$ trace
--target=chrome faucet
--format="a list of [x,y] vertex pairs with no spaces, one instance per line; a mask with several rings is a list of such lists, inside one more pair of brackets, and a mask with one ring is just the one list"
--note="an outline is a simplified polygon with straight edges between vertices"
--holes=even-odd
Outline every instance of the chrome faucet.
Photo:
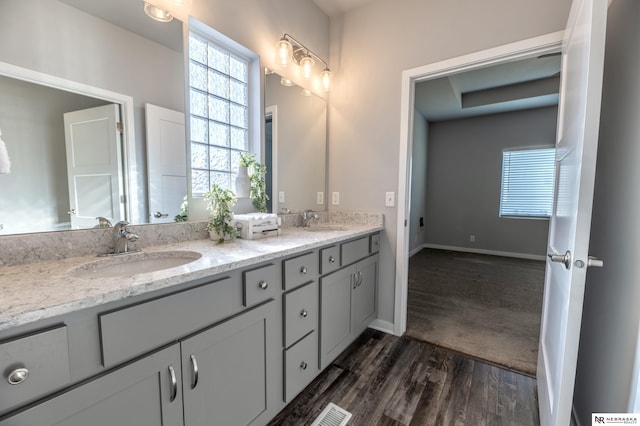
[[319,217],[315,212],[314,214],[312,210],[303,210],[302,215],[302,227],[306,227],[310,226],[310,222],[314,220],[318,221]]
[[112,254],[121,254],[130,252],[128,245],[129,242],[134,242],[138,240],[140,236],[130,231],[127,227],[129,223],[125,221],[121,221],[115,224],[113,229],[114,247]]

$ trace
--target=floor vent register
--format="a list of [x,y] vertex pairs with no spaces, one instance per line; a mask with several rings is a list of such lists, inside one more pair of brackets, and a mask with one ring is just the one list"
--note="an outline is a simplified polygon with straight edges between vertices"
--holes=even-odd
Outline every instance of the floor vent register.
[[345,426],[348,422],[352,416],[352,414],[338,406],[330,402],[312,424],[311,426]]

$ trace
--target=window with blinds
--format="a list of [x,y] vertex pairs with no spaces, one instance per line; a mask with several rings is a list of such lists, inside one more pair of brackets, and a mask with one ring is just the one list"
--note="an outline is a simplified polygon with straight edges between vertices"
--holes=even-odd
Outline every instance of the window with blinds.
[[191,179],[192,191],[193,195],[201,195],[209,190],[214,183],[230,190],[237,171],[240,153],[249,152],[248,118],[249,100],[248,88],[250,60],[227,49],[223,46],[192,32],[189,38],[190,133],[191,163],[192,174]]
[[550,148],[540,149],[512,150],[503,152],[501,196],[499,213],[500,217],[545,218],[549,218],[552,212],[555,183],[555,148]]

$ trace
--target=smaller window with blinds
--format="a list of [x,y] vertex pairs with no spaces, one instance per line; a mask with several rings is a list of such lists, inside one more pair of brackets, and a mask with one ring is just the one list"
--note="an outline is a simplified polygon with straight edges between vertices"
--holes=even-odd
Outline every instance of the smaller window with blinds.
[[499,213],[500,217],[533,218],[549,218],[552,214],[555,183],[555,148],[546,148],[542,149],[533,149],[511,150],[503,152],[501,197]]

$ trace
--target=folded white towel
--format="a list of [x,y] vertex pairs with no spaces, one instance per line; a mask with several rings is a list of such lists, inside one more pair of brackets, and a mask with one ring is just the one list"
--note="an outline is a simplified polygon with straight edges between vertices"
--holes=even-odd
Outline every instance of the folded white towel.
[[7,149],[5,144],[1,137],[2,133],[0,129],[0,174],[9,174],[11,165]]

